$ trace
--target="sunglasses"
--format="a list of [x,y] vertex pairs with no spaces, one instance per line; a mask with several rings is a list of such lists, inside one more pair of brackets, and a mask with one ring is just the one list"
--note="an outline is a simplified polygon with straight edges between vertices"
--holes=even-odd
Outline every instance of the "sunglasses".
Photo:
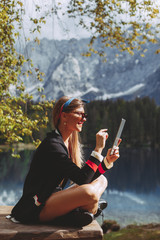
[[82,117],[82,119],[89,117],[88,116],[88,114],[87,113],[77,112],[71,112],[74,113]]
[[[62,112],[66,112],[67,107],[71,104],[70,103],[76,98],[72,97],[74,98],[71,98],[62,105],[60,111],[58,118],[59,119],[60,119]],[[82,118],[87,118],[87,114],[83,113],[79,113],[82,115]],[[81,100],[82,102],[89,103],[89,101],[85,100]]]

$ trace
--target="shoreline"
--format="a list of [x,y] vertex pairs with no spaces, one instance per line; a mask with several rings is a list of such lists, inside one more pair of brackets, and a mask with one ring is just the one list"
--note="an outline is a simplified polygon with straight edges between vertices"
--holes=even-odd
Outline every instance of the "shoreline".
[[0,150],[1,148],[3,152],[4,151],[12,150],[12,148],[16,149],[17,151],[30,150],[35,150],[36,148],[34,144],[32,143],[23,143],[19,142],[21,143],[15,143],[11,145],[7,144],[1,144],[0,146]]

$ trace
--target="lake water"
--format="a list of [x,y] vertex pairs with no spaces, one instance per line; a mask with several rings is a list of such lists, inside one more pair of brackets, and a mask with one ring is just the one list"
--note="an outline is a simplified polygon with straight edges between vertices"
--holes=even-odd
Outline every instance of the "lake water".
[[[108,206],[104,212],[104,219],[114,219],[122,226],[129,224],[135,223],[139,224],[144,223],[152,223],[150,222],[160,223],[160,150],[150,149],[120,149],[120,159],[115,163],[113,168],[108,171],[105,175],[108,180],[108,187],[102,197],[108,202]],[[21,196],[22,192],[23,183],[29,167],[30,161],[33,151],[26,150],[20,152],[21,159],[12,159],[8,153],[0,153],[0,205],[14,205]],[[88,157],[91,151],[90,149],[85,149],[86,158]]]

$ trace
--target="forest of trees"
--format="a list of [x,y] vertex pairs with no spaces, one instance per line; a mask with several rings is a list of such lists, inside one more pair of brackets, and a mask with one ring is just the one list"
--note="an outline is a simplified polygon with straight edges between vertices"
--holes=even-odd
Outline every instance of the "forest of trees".
[[[126,101],[122,99],[101,101],[103,100],[93,101],[85,105],[85,110],[88,115],[87,121],[84,123],[83,130],[80,134],[81,136],[81,142],[85,145],[95,145],[95,135],[100,129],[104,128],[108,128],[109,137],[107,141],[107,146],[111,147],[117,132],[121,119],[122,118],[126,119],[126,123],[122,135],[122,141],[121,145],[128,147],[150,146],[151,147],[160,147],[160,106],[156,105],[155,101],[147,97],[142,98],[137,98],[131,101]],[[38,131],[33,131],[33,137],[41,140],[45,137],[47,132],[51,131],[53,129],[52,120],[52,110],[48,110],[45,114],[50,119],[46,128],[44,126]],[[33,112],[32,108],[28,108],[28,114],[34,119],[38,113],[39,117],[44,117],[43,114],[44,114],[41,110],[37,110],[37,112]],[[29,143],[33,140],[28,136],[23,136],[24,143]],[[1,140],[1,145],[5,141]]]
[[[116,101],[111,100],[101,101],[103,100],[96,101],[92,101],[86,104],[85,109],[89,117],[83,127],[83,131],[81,133],[81,142],[86,145],[90,145],[95,144],[95,134],[102,128],[108,128],[109,137],[107,143],[109,148],[112,144],[122,118],[126,119],[126,122],[122,136],[123,141],[122,141],[121,145],[130,147],[139,146],[143,146],[160,147],[160,106],[156,105],[155,101],[147,97],[142,98],[137,98],[131,101],[126,101],[122,99],[114,100]],[[48,131],[49,131],[53,128],[52,123],[52,111],[48,112],[49,121],[47,129],[42,129],[38,132],[34,133],[36,139],[37,138],[43,139]],[[27,143],[30,140],[26,138]]]
[[127,119],[122,136],[123,140],[123,144],[126,146],[149,146],[156,147],[160,146],[160,106],[156,105],[154,100],[150,99],[149,96],[141,99],[137,98],[132,101],[127,101],[120,99],[114,101],[110,100],[102,101],[94,101],[87,105],[88,123],[85,124],[82,135],[82,139],[84,143],[93,143],[95,138],[95,134],[99,129],[104,128],[108,128],[109,137],[108,144],[111,145],[113,141],[119,126],[121,118]]

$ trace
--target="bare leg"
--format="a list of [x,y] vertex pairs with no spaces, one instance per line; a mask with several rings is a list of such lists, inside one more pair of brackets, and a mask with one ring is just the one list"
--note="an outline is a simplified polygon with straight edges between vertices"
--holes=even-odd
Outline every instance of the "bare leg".
[[[107,187],[108,183],[106,178],[102,175],[100,177],[95,180],[91,183],[90,184],[93,188],[96,193],[96,196],[98,200],[99,200],[101,196]],[[86,205],[80,207],[82,207],[82,209],[85,209],[94,214],[97,212],[98,205],[98,201],[97,201],[91,205],[90,203]]]
[[65,190],[54,193],[50,196],[46,202],[44,207],[41,212],[39,217],[41,222],[52,220],[69,212],[78,207],[80,207],[93,213],[96,213],[99,199],[107,186],[107,182],[106,178],[102,175],[91,183],[89,184],[85,184],[80,186],[76,185]]

